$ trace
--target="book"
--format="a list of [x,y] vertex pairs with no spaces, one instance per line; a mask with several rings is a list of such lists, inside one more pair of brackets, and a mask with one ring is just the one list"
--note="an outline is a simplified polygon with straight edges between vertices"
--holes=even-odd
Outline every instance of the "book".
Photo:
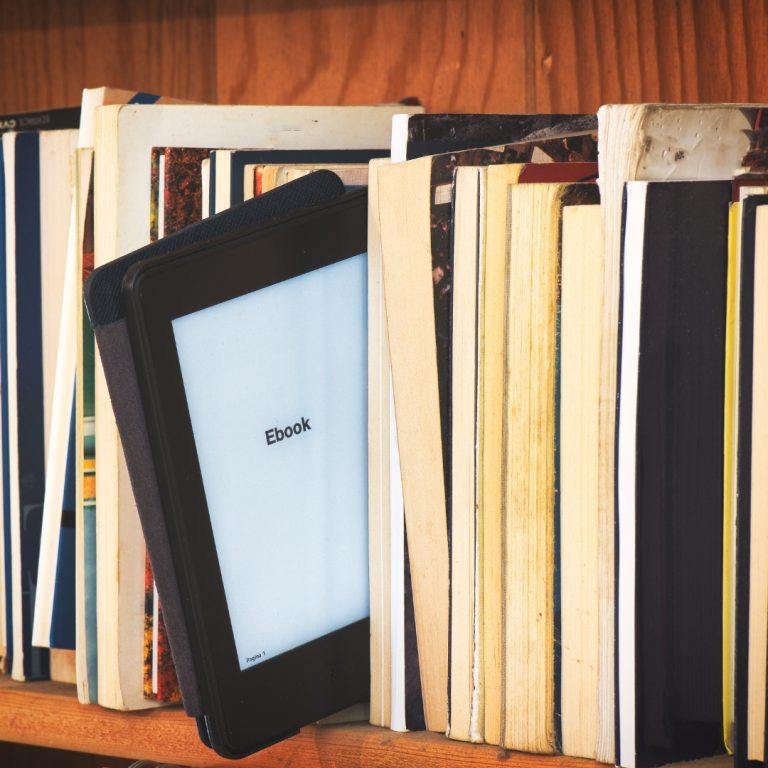
[[289,165],[263,165],[263,180],[259,192],[263,192],[322,168],[332,171],[341,178],[345,185],[350,190],[368,185],[368,164],[346,164],[342,165],[322,164],[307,165],[297,164]]
[[[76,321],[78,330],[77,341],[75,404],[76,421],[75,438],[76,473],[75,479],[76,511],[75,531],[76,635],[76,661],[78,698],[81,703],[96,703],[98,696],[98,656],[96,580],[96,538],[95,453],[94,392],[95,358],[93,334],[81,301],[77,301]],[[93,148],[80,148],[77,154],[77,185],[78,205],[77,228],[77,262],[80,292],[94,268],[93,223]]]
[[722,572],[712,565],[722,559],[723,481],[723,427],[729,182],[635,182],[627,183],[622,263],[621,332],[617,448],[618,577],[617,582],[617,674],[618,764],[631,768],[712,755],[722,750]]
[[738,415],[738,369],[736,362],[738,355],[738,277],[740,269],[738,252],[739,246],[740,203],[734,201],[729,209],[728,240],[728,265],[726,311],[724,405],[723,531],[723,738],[727,749],[732,755],[734,746],[733,742],[735,713],[735,613],[736,561],[735,540],[736,484],[738,458],[736,434]]
[[71,196],[70,157],[76,143],[77,132],[69,130],[36,133],[8,133],[2,137],[7,190],[14,189],[6,198],[6,290],[8,378],[9,490],[14,651],[11,674],[17,680],[41,678],[48,676],[48,657],[44,650],[33,650],[31,643],[45,484],[45,465],[50,437],[53,384]]
[[740,261],[738,315],[738,380],[736,502],[732,523],[735,527],[736,572],[735,577],[735,628],[733,733],[729,735],[734,748],[734,763],[744,767],[751,761],[765,762],[766,686],[766,656],[768,652],[768,629],[765,606],[768,601],[768,570],[764,565],[764,541],[766,534],[766,517],[763,512],[766,490],[760,469],[765,452],[766,414],[760,397],[755,396],[765,386],[766,368],[763,340],[768,329],[763,294],[766,286],[765,239],[768,234],[764,210],[768,200],[768,194],[754,194],[733,206],[741,216],[738,256]]
[[[98,111],[96,128],[95,223],[95,251],[98,266],[149,242],[149,161],[151,146],[246,147],[255,144],[274,149],[327,149],[384,144],[389,141],[389,122],[395,107],[213,107],[167,105],[106,107]],[[125,464],[121,461],[117,433],[103,378],[99,371],[96,378],[96,437],[97,463],[106,469],[96,474],[99,519],[97,562],[119,562],[118,573],[99,571],[99,702],[121,710],[145,706],[141,676],[144,599],[144,546]]]
[[598,204],[568,206],[563,209],[561,277],[558,488],[559,498],[559,569],[560,616],[559,679],[560,744],[563,754],[595,759],[598,751],[599,722],[604,715],[598,708],[599,666],[598,580],[600,561],[597,517],[598,467],[599,384],[603,258],[602,213]]
[[[76,458],[74,454],[72,414],[75,384],[76,310],[78,296],[76,218],[73,162],[70,171],[73,188],[70,193],[72,200],[66,244],[62,296],[57,299],[61,308],[59,318],[52,317],[51,323],[57,323],[58,333],[54,366],[48,365],[49,372],[54,370],[49,417],[50,422],[46,464],[46,476],[32,641],[37,645],[57,647],[61,650],[52,658],[51,675],[56,680],[57,668],[63,669],[68,683],[76,665],[73,660],[66,659],[66,652],[75,653],[75,603],[76,563],[75,506],[71,495],[65,499],[65,491],[75,487]],[[51,127],[80,127],[77,140],[80,147],[92,141],[93,113],[97,105],[131,100],[146,103],[157,100],[156,96],[110,88],[84,89],[81,107],[51,113]],[[57,304],[47,301],[45,305],[55,308]]]
[[[448,570],[447,530],[450,502],[449,472],[450,456],[449,403],[450,295],[451,271],[448,246],[450,239],[450,197],[441,196],[441,189],[450,188],[451,173],[459,165],[528,159],[540,145],[519,143],[502,150],[469,150],[413,160],[401,167],[397,164],[382,169],[380,185],[388,188],[381,199],[385,275],[390,343],[396,349],[392,358],[399,441],[405,473],[403,477],[406,518],[413,517],[413,531],[426,532],[426,519],[441,511],[445,521],[434,520],[428,524],[431,530],[424,542],[409,544],[419,575],[414,577],[414,595],[422,590],[421,580],[432,582],[427,596],[415,598],[416,625],[422,624],[422,633],[437,637],[437,651],[430,640],[418,641],[430,645],[419,650],[420,657],[426,652],[434,671],[422,670],[422,691],[431,690],[424,709],[431,708],[432,728],[442,731],[446,717],[445,703],[438,705],[447,684],[447,598]],[[414,291],[415,274],[426,289],[429,284],[433,297],[430,319],[420,307],[422,298]],[[413,392],[413,382],[418,381],[422,395],[418,402],[397,396],[398,390]],[[413,272],[413,250],[427,258],[419,272]],[[429,617],[419,618],[419,600],[427,604]],[[394,264],[407,257],[410,263]]]
[[[384,299],[378,207],[378,169],[389,161],[384,158],[370,161],[369,178],[371,182],[368,200],[368,480],[369,506],[369,573],[371,629],[371,673],[370,724],[401,730],[405,729],[402,707],[398,715],[396,702],[402,702],[404,670],[402,608],[393,609],[393,601],[403,602],[402,586],[393,582],[390,548],[397,539],[391,531],[390,444],[390,400],[391,396],[389,354],[386,331],[386,312]],[[397,616],[402,620],[398,628]]]
[[742,201],[751,195],[768,193],[765,177],[759,180],[741,174],[734,178],[732,200],[729,213],[728,260],[728,277],[726,323],[724,439],[723,550],[723,720],[724,742],[729,753],[734,753],[735,725],[736,609],[737,572],[736,529],[738,461],[739,381],[740,312],[739,305],[741,262]]
[[561,228],[564,207],[597,202],[598,190],[594,184],[563,184],[541,183],[512,185],[508,196],[509,258],[506,279],[506,307],[503,392],[502,477],[502,614],[503,626],[501,746],[522,751],[551,752],[556,748],[555,720],[556,716],[555,659],[558,636],[556,573],[555,533],[559,485],[557,470],[559,427],[557,395],[559,355]]
[[501,472],[503,358],[504,352],[505,284],[508,244],[507,216],[508,188],[517,183],[522,169],[516,164],[489,167],[486,174],[486,204],[483,252],[479,268],[478,316],[477,449],[477,506],[478,528],[482,533],[477,557],[482,563],[482,601],[479,619],[483,665],[481,683],[483,691],[483,738],[487,743],[500,744],[502,731],[503,575]]
[[[65,499],[67,484],[74,480],[74,456],[69,455],[74,449],[73,417],[75,328],[74,323],[77,276],[76,269],[75,176],[72,172],[69,182],[70,209],[61,279],[58,324],[50,414],[49,448],[46,453],[45,490],[42,514],[40,547],[37,572],[38,580],[32,635],[33,644],[40,647],[75,648],[74,613],[75,576],[74,547],[74,498]],[[54,622],[54,604],[58,595],[59,609]],[[71,617],[62,608],[64,604],[71,605]]]
[[[502,205],[507,197],[506,186],[521,170],[518,165],[456,169],[453,304],[453,341],[451,417],[452,431],[451,604],[450,737],[481,742],[485,737],[485,718],[502,733],[501,684],[504,675],[500,659],[493,662],[484,657],[483,639],[498,656],[502,654],[501,595],[511,584],[493,576],[483,556],[484,518],[476,513],[480,481],[479,462],[478,385],[480,352],[485,349],[478,321],[478,294],[483,292],[482,272],[484,265],[489,175],[494,175],[506,185],[491,192]],[[583,556],[584,544],[596,545],[594,526],[588,525],[591,507],[579,488],[575,488],[566,507],[566,478],[590,488],[597,483],[597,467],[593,462],[587,472],[590,433],[594,438],[597,418],[586,406],[589,401],[588,383],[583,384],[585,395],[573,399],[570,412],[563,395],[574,388],[566,385],[565,376],[574,367],[574,375],[597,379],[597,366],[588,364],[595,359],[600,330],[592,327],[587,335],[582,327],[600,306],[587,300],[601,286],[599,254],[602,237],[594,228],[601,224],[599,206],[568,205],[563,209],[562,323],[562,361],[560,462],[560,516],[576,505],[584,507],[570,525],[577,530],[569,562],[566,557],[569,542],[561,536],[560,557],[562,608],[561,668],[555,667],[555,683],[560,680],[560,703],[555,702],[561,724],[563,752],[576,755],[589,749],[572,741],[589,742],[593,756],[595,744],[589,730],[596,727],[596,660],[583,652],[595,652],[594,642],[581,644],[583,634],[596,633],[596,602],[594,594],[580,585],[595,582],[596,554],[588,564]],[[581,440],[569,457],[566,452],[569,430]],[[501,518],[495,515],[498,534],[488,544],[494,548],[501,531]],[[568,247],[567,233],[582,235]],[[483,586],[487,587],[489,606],[483,605]],[[575,213],[589,221],[570,222]],[[539,167],[525,169],[521,181]],[[498,212],[492,221],[508,220]],[[485,707],[488,698],[498,711]],[[566,610],[565,592],[572,598]],[[566,359],[566,342],[572,350]],[[567,610],[574,619],[568,623]],[[482,621],[485,615],[487,636]]]
[[[7,388],[8,371],[6,354],[2,353],[0,357],[0,497],[2,513],[0,517],[0,655],[0,672],[7,674],[12,660],[12,601],[10,593],[11,574],[10,569],[10,500],[8,452],[9,448]],[[4,154],[0,139],[0,230],[0,345],[4,350],[7,343],[6,288],[6,274],[5,265],[6,257],[5,220],[5,185]]]
[[[432,300],[431,268],[423,258],[417,263],[410,257],[417,252],[431,261],[428,224],[418,231],[418,241],[413,236],[419,228],[411,223],[408,212],[429,210],[429,186],[407,184],[407,164],[396,163],[379,169],[379,205],[388,331],[407,535],[426,727],[431,730],[446,730],[448,586],[448,549],[441,435],[438,430],[421,436],[420,444],[408,443],[408,436],[417,432],[417,424],[403,425],[420,412],[422,419],[439,427],[436,372],[434,365],[434,310]],[[417,329],[431,341],[431,353],[424,356],[416,351],[417,345],[403,343],[407,325],[412,333]],[[409,303],[407,321],[392,286],[397,283],[407,286],[400,301]],[[411,384],[405,387],[397,380],[401,370],[408,373]],[[427,475],[419,472],[424,466],[431,468]]]
[[[529,165],[515,164],[457,169],[454,202],[456,224],[453,248],[453,342],[451,412],[452,457],[451,572],[451,703],[449,736],[465,740],[501,742],[503,721],[503,656],[505,632],[502,619],[505,584],[502,565],[506,555],[501,541],[503,537],[501,452],[493,451],[498,465],[498,482],[492,485],[487,467],[482,433],[496,428],[501,449],[502,377],[493,377],[492,361],[500,375],[503,360],[506,268],[509,250],[509,215],[505,209],[513,184],[520,182],[592,178],[595,166],[579,163]],[[486,498],[494,490],[497,502],[490,504]]]
[[[735,171],[743,166],[750,149],[762,140],[760,105],[731,104],[628,104],[602,106],[598,112],[600,155],[599,180],[604,211],[606,269],[603,305],[605,334],[601,356],[600,504],[601,550],[610,553],[614,538],[614,480],[615,400],[617,373],[615,352],[618,342],[619,273],[623,184],[629,180],[730,179]],[[600,579],[601,669],[606,671],[600,686],[600,711],[609,711],[615,695],[613,676],[608,673],[614,655],[613,638],[615,622],[613,613],[615,601],[614,557],[608,555]],[[599,760],[612,762],[615,754],[614,728],[607,726],[600,736]]]
[[370,159],[388,156],[388,150],[384,148],[350,148],[339,147],[328,149],[248,149],[244,150],[230,149],[216,150],[211,157],[215,165],[215,174],[212,186],[213,194],[210,198],[212,204],[211,213],[220,211],[245,200],[246,174],[252,178],[248,187],[253,187],[253,169],[246,170],[248,166],[257,165],[317,164],[323,166],[346,164],[367,164]]
[[[478,601],[477,634],[482,666],[478,679],[482,707],[483,739],[498,744],[501,738],[502,623],[502,590],[501,443],[502,439],[501,422],[505,266],[508,248],[507,214],[506,209],[509,185],[521,182],[590,180],[594,176],[595,164],[574,162],[562,163],[490,165],[480,179],[484,192],[483,205],[480,209],[482,249],[478,257],[477,352],[466,351],[470,359],[476,359],[476,442],[475,454],[477,485],[475,489],[458,491],[466,498],[474,498],[476,503],[462,509],[451,508],[451,520],[457,514],[456,527],[466,529],[477,509],[477,562],[481,564],[479,589],[482,596]],[[595,147],[588,142],[586,157]],[[459,477],[467,475],[459,464]],[[451,401],[456,406],[454,392]]]
[[[416,122],[409,128],[407,115],[396,117],[393,121],[392,161],[398,162],[410,158],[417,158],[429,152],[445,152],[451,150],[519,139],[529,132],[548,124],[548,116],[541,116],[541,122],[529,116],[465,115],[430,115],[426,121]],[[435,199],[437,216],[432,231],[436,253],[445,252],[451,229],[443,224],[449,221],[450,205],[450,177],[453,162],[445,155],[442,160],[442,172],[437,171],[435,179]],[[577,150],[582,142],[594,149],[594,117],[587,116],[586,120],[570,120],[575,116],[556,116],[554,122],[558,127],[552,129],[551,135],[571,136],[561,140],[560,151],[569,155],[559,159],[569,159],[571,140]],[[450,291],[450,274],[440,265],[441,283],[436,290],[436,318],[446,319],[447,298]],[[406,653],[407,680],[412,680],[418,666],[417,653]],[[417,126],[423,124],[428,131],[430,126],[435,126],[427,145],[419,140],[424,135]],[[446,349],[447,333],[441,332],[441,348]],[[395,415],[393,410],[390,431],[395,434]],[[403,576],[407,588],[411,574],[407,571]],[[448,440],[445,424],[442,428],[443,439]],[[393,465],[399,465],[399,457],[393,454]],[[400,486],[400,478],[393,478],[393,485]],[[406,609],[411,590],[406,589]],[[472,138],[466,143],[465,130]],[[413,629],[407,629],[408,635],[413,634]],[[438,256],[438,262],[446,260]],[[395,556],[399,550],[392,550]]]
[[[175,147],[166,147],[161,150],[153,148],[153,171],[155,167],[154,158],[157,154],[157,177],[153,172],[150,196],[150,237],[152,241],[172,234],[202,219],[202,185],[201,162],[210,155],[210,150]],[[144,659],[144,695],[159,701],[177,703],[180,699],[180,692],[169,645],[161,607],[158,599],[150,561],[147,555],[145,572]],[[154,200],[156,211],[151,210]]]
[[392,156],[394,161],[417,158],[429,155],[487,146],[499,145],[527,139],[534,140],[557,134],[563,135],[592,134],[597,128],[596,116],[587,114],[482,114],[425,113],[398,116],[393,123],[392,140]]
[[413,598],[403,512],[403,502],[386,321],[378,196],[378,170],[389,161],[382,158],[369,163],[369,228],[368,232],[369,326],[369,501],[371,620],[371,722],[398,731],[421,730],[425,727],[413,606]]
[[93,177],[93,150],[96,109],[105,105],[131,103],[142,104],[165,103],[179,103],[178,100],[141,92],[105,87],[83,90],[77,161],[76,270],[78,285],[74,298],[76,338],[75,359],[75,514],[76,662],[78,697],[82,703],[96,703],[98,694],[96,571],[95,428],[94,409],[94,377],[95,367],[93,333],[83,311],[82,287],[94,266]]
[[477,504],[476,421],[477,405],[477,295],[480,287],[478,270],[482,252],[485,221],[485,204],[486,168],[468,166],[456,168],[453,195],[453,234],[452,251],[453,273],[452,309],[451,432],[451,474],[453,501],[451,521],[450,576],[450,626],[448,736],[454,739],[477,742],[483,741],[484,698],[480,678],[482,669],[480,617],[482,613],[479,546],[483,533],[478,525]]
[[[448,601],[448,522],[450,514],[450,481],[449,378],[451,267],[449,262],[450,220],[450,178],[458,165],[528,160],[545,145],[560,146],[567,138],[548,135],[539,142],[522,142],[495,150],[470,150],[427,157],[380,169],[380,205],[385,284],[398,430],[399,449],[401,454],[407,531],[412,525],[413,535],[425,538],[409,543],[412,560],[417,636],[429,636],[419,642],[419,657],[426,653],[431,669],[420,668],[429,729],[444,730],[446,717],[444,694],[447,685]],[[433,297],[430,315],[422,305],[428,286]],[[420,602],[427,613],[420,618]],[[420,392],[418,399],[410,397],[415,390]]]
[[163,226],[157,236],[162,237],[172,234],[202,218],[202,184],[201,163],[211,152],[206,148],[200,149],[176,147],[166,147],[163,152],[164,162],[163,182],[161,186],[162,216]]
[[81,111],[80,106],[74,106],[48,110],[0,115],[0,135],[9,132],[22,132],[46,130],[69,129],[77,127],[80,121]]
[[[10,500],[8,410],[8,379],[7,358],[4,352],[0,357],[0,402],[1,406],[0,429],[2,436],[2,476],[0,481],[3,491],[3,523],[0,529],[2,536],[2,552],[3,570],[1,579],[0,608],[3,630],[0,643],[3,647],[3,666],[7,672],[12,656],[12,609],[13,601],[11,593],[12,577],[11,573]],[[54,129],[70,129],[76,127],[80,116],[80,108],[66,108],[54,110],[0,116],[0,134],[20,130],[31,131],[45,128]],[[1,215],[0,231],[0,349],[6,350],[7,345],[7,327],[5,273],[5,215]],[[0,160],[0,173],[3,177],[2,211],[5,212],[5,173]]]
[[[64,666],[67,682],[76,684],[76,673],[74,655],[76,643],[76,622],[75,555],[75,477],[74,472],[75,450],[75,421],[74,402],[70,408],[70,424],[65,469],[65,483],[63,491],[59,542],[56,565],[55,589],[53,599],[49,646],[52,650],[71,651],[72,660]],[[51,656],[51,680],[61,680],[55,667],[54,660],[67,658],[62,652],[57,657]]]

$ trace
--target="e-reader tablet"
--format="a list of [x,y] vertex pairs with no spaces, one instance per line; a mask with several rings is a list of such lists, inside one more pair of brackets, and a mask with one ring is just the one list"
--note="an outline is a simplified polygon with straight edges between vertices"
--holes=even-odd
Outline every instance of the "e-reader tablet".
[[135,263],[124,276],[123,293],[134,360],[160,494],[163,520],[178,586],[210,744],[223,756],[240,757],[290,735],[300,727],[369,697],[369,645],[367,535],[366,192],[358,192],[291,219],[270,223],[240,239]]

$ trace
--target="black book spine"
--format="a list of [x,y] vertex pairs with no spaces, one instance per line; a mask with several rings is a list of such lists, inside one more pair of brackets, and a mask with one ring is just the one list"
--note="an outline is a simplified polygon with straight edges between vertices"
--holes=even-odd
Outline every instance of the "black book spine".
[[718,564],[722,562],[725,338],[729,182],[722,182],[648,183],[645,215],[636,423],[636,614],[636,765],[647,766],[711,755],[722,750],[722,573]]

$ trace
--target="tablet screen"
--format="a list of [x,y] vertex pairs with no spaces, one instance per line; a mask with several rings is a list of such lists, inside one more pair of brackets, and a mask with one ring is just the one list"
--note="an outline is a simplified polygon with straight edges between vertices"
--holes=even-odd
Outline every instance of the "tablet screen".
[[358,255],[173,320],[173,331],[240,668],[245,669],[368,616],[366,254]]

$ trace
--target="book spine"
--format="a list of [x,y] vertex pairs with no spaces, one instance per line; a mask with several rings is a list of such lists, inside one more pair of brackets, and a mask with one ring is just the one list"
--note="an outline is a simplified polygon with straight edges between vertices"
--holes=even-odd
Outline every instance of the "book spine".
[[39,135],[34,133],[21,133],[16,140],[15,206],[16,220],[16,237],[15,268],[16,279],[17,395],[18,424],[23,426],[14,437],[18,447],[18,507],[20,543],[21,606],[16,618],[21,617],[21,635],[23,646],[23,677],[27,679],[45,679],[49,672],[49,650],[31,647],[31,642],[45,483],[42,328]]
[[6,132],[15,131],[27,131],[50,130],[78,128],[80,120],[81,110],[79,106],[51,110],[26,113],[19,113],[0,116],[0,135]]

